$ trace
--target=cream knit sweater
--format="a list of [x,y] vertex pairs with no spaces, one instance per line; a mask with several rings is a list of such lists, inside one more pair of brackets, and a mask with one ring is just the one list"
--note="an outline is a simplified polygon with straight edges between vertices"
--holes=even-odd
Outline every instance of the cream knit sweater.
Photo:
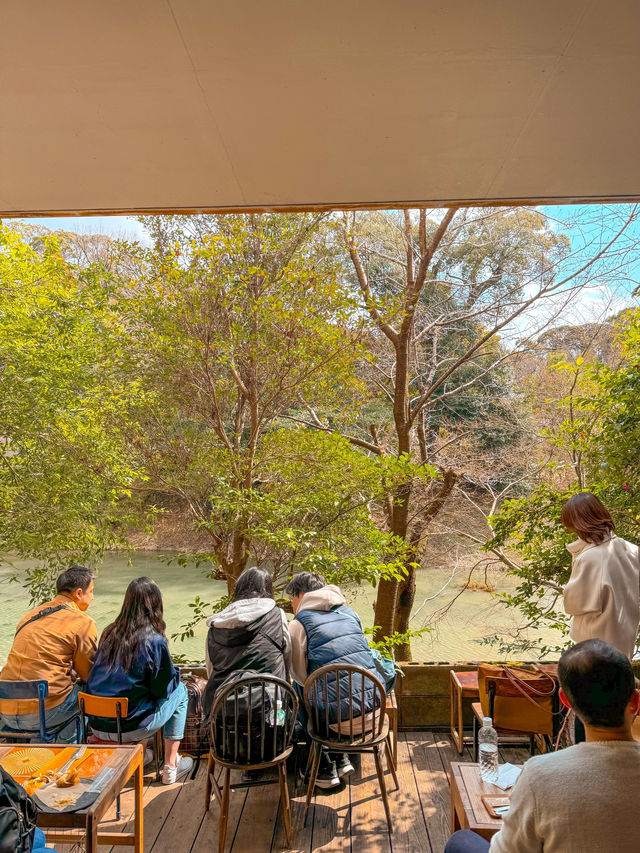
[[558,752],[529,758],[511,793],[511,808],[504,819],[503,828],[493,837],[489,853],[637,853],[640,849],[640,831],[637,814],[640,785],[640,743],[624,741],[582,743]]
[[590,639],[600,639],[608,642],[630,658],[633,654],[640,621],[640,558],[638,546],[614,535],[597,546],[579,539],[567,546],[573,558],[571,577],[564,590],[564,609],[573,619],[570,635],[574,642]]

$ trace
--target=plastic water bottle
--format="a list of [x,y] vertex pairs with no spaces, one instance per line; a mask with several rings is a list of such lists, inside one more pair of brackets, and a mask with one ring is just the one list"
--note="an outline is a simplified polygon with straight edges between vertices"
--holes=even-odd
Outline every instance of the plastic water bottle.
[[490,783],[496,783],[498,776],[498,738],[497,733],[492,725],[492,719],[489,717],[484,717],[482,726],[478,734],[480,773],[482,781]]

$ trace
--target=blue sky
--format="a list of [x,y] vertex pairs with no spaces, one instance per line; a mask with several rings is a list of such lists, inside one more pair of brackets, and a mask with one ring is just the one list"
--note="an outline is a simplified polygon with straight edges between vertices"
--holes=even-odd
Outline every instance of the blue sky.
[[[573,251],[569,263],[578,266],[588,257],[593,256],[603,244],[607,242],[631,209],[631,205],[549,205],[539,208],[560,228],[570,222],[569,232]],[[619,270],[618,281],[610,266],[606,272],[602,270],[604,282],[599,293],[597,283],[582,299],[588,314],[597,313],[600,304],[606,300],[612,289],[616,292],[611,297],[618,306],[625,302],[638,302],[630,295],[640,280],[640,220],[631,225],[625,237],[618,245],[616,260]],[[120,238],[145,242],[145,232],[135,216],[97,216],[93,217],[49,217],[21,220],[43,225],[53,230],[62,229],[84,234],[101,233]],[[591,277],[597,282],[599,270],[594,266]]]
[[83,234],[104,234],[120,238],[124,237],[129,240],[144,240],[144,232],[142,226],[134,216],[90,216],[88,217],[55,217],[33,218],[17,220],[47,227],[53,230],[65,230]]

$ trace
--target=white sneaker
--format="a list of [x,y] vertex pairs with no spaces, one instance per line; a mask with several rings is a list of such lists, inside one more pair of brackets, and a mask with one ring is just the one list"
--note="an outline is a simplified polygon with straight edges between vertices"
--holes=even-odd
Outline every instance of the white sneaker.
[[167,785],[173,784],[184,776],[189,773],[193,766],[193,759],[187,756],[182,756],[178,753],[176,762],[176,766],[173,767],[166,764],[163,766],[162,775],[162,784]]

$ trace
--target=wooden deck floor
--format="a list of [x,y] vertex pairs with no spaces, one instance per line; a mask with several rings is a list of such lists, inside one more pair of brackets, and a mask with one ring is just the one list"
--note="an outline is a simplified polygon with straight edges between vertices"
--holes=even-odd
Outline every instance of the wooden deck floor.
[[[315,797],[306,826],[302,824],[304,793],[290,778],[294,840],[292,848],[287,848],[278,809],[278,785],[271,785],[235,791],[231,796],[226,852],[231,853],[279,853],[286,850],[302,853],[418,853],[442,853],[450,831],[448,769],[451,761],[471,761],[469,750],[459,757],[449,736],[441,733],[408,732],[400,734],[398,748],[400,789],[394,792],[390,774],[386,774],[394,825],[391,836],[388,831],[372,758],[363,755],[361,769],[340,789],[320,793]],[[166,787],[156,783],[152,776],[146,778],[144,819],[144,852],[149,853],[217,853],[218,833],[218,808],[214,800],[208,813],[204,813],[204,790],[206,761],[202,763],[196,779]],[[133,806],[133,793],[127,790],[122,797],[123,820],[119,823],[114,820],[100,826],[106,830],[128,827]],[[521,764],[529,754],[527,749],[501,749],[502,760]],[[62,853],[68,853],[73,848],[63,846],[55,848]],[[114,849],[112,853],[120,853],[124,848]]]

